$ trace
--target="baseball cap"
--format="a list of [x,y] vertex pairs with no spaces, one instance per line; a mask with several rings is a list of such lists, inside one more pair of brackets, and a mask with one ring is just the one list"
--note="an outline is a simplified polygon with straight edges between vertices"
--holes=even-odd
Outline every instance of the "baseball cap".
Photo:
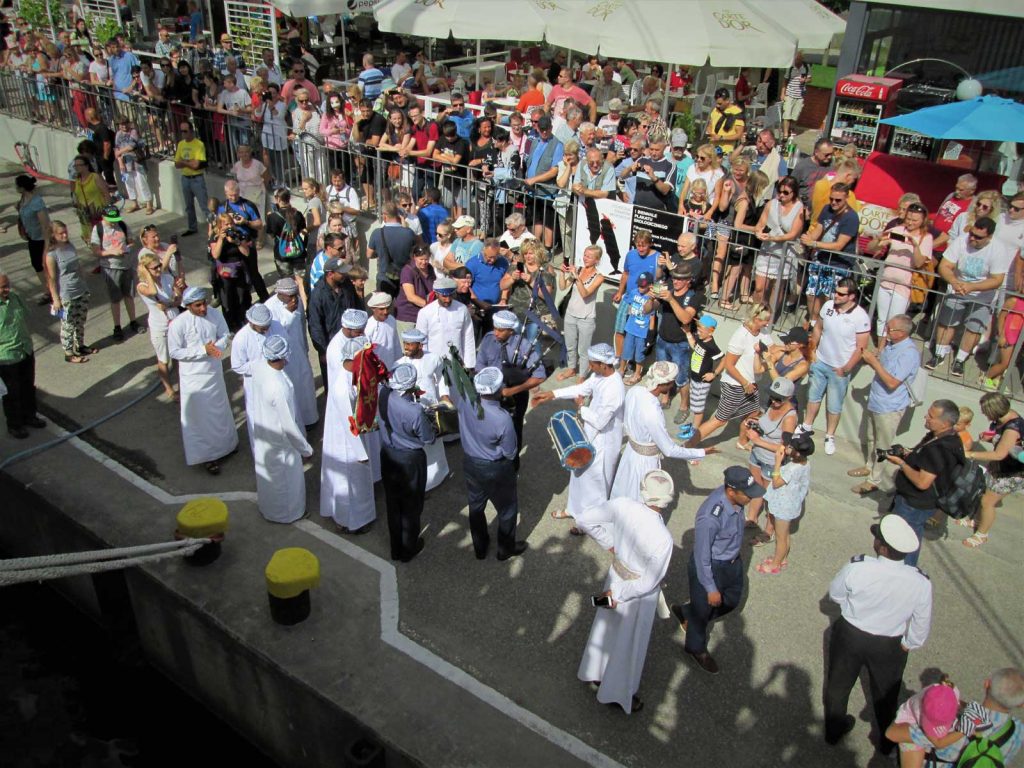
[[930,739],[937,740],[947,735],[957,716],[959,706],[958,697],[954,689],[942,683],[932,685],[925,689],[922,696],[919,721],[922,729]]
[[653,281],[653,276],[648,272],[642,272],[637,279],[637,285],[650,285]]
[[467,226],[472,227],[476,224],[475,220],[472,216],[466,215],[461,215],[453,222],[453,229],[459,229]]
[[681,147],[685,149],[688,144],[688,135],[683,129],[677,128],[672,131],[671,136],[671,147],[674,148]]
[[699,318],[697,322],[702,325],[709,328],[713,329],[717,327],[718,322],[714,317],[710,315],[704,314]]
[[726,469],[724,473],[724,483],[725,487],[742,492],[752,499],[764,497],[766,488],[755,481],[749,470],[745,467],[736,465]]
[[773,381],[769,390],[769,397],[778,400],[787,400],[792,397],[795,390],[795,385],[791,380],[780,376]]
[[607,103],[607,109],[611,112],[620,112],[623,108],[623,101],[618,98],[611,98]]
[[108,222],[114,223],[123,221],[119,209],[115,206],[111,205],[104,208],[102,212],[102,218]]
[[813,455],[815,447],[813,440],[809,434],[802,432],[792,434],[790,438],[789,445],[803,456],[806,457]]
[[338,258],[330,258],[324,264],[324,272],[334,272],[342,274],[346,274],[351,271],[351,264],[348,263]]
[[921,546],[917,535],[904,519],[895,514],[886,514],[881,519],[879,523],[872,525],[870,529],[873,535],[895,551],[904,554],[915,552]]
[[780,337],[780,340],[783,344],[796,343],[804,345],[808,343],[809,339],[809,336],[806,330],[801,326],[793,326],[787,333]]

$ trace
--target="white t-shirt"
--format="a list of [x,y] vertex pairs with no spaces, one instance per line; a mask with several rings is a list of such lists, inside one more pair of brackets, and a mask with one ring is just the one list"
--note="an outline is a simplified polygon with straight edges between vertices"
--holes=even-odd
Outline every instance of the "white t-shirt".
[[835,368],[844,366],[849,360],[857,346],[857,335],[869,333],[871,325],[867,312],[858,305],[851,311],[839,312],[834,305],[834,301],[830,300],[821,307],[819,322],[823,326],[817,350],[817,359],[829,366]]
[[[1011,273],[1011,267],[1014,257],[1019,253],[1024,253],[1024,217],[1015,221],[1009,218],[1008,212],[1004,212],[1000,215],[997,225],[995,236],[1008,250],[1007,259],[1007,265],[1005,269],[1006,279],[1004,283],[1008,289]],[[995,270],[997,274],[999,270]]]
[[91,75],[95,75],[98,80],[102,83],[106,83],[109,79],[109,67],[105,62],[101,63],[95,60],[89,64],[88,71]]
[[[971,283],[983,281],[991,275],[1006,274],[1008,270],[1014,254],[998,237],[998,226],[997,234],[989,240],[988,244],[981,248],[971,247],[967,234],[952,242],[944,254],[944,260],[953,266],[956,275],[961,281]],[[967,295],[976,295],[980,292],[973,292]],[[947,290],[952,293],[952,286]]]
[[238,89],[232,92],[228,91],[227,89],[223,89],[218,96],[218,103],[225,109],[230,111],[236,108],[244,108],[251,105],[251,100],[244,90]]
[[[739,356],[735,366],[740,375],[749,383],[755,381],[754,363],[757,345],[758,337],[751,333],[745,325],[742,325],[731,335],[726,351]],[[728,369],[724,369],[721,378],[722,382],[736,386],[743,385],[728,373]]]
[[696,162],[687,169],[686,176],[686,180],[689,181],[691,186],[696,179],[700,178],[704,180],[707,186],[708,195],[707,199],[712,201],[714,196],[715,186],[720,179],[724,177],[724,172],[720,168],[712,169],[702,172],[698,172]]

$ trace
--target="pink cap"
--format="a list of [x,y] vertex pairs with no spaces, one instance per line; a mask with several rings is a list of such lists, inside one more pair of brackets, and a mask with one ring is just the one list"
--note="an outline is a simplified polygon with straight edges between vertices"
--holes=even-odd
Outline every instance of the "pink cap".
[[956,718],[959,705],[957,695],[954,689],[944,684],[934,684],[925,690],[922,699],[920,715],[920,726],[927,736],[933,739],[937,739],[946,735],[949,731]]

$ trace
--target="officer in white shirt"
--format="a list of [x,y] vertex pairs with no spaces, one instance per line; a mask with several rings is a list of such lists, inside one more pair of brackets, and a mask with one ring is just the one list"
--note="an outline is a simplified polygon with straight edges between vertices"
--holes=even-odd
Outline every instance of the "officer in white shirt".
[[[848,699],[862,668],[866,667],[870,681],[871,701],[880,733],[884,733],[895,718],[903,674],[909,651],[922,647],[929,635],[932,607],[932,584],[919,569],[902,563],[906,554],[917,550],[919,543],[917,536],[906,521],[894,514],[888,514],[871,527],[876,557],[858,555],[840,570],[829,586],[829,598],[840,606],[842,615],[832,626],[830,633],[825,695],[825,741],[834,746],[854,727],[856,720],[847,714]],[[883,736],[879,749],[887,755],[895,745]]]

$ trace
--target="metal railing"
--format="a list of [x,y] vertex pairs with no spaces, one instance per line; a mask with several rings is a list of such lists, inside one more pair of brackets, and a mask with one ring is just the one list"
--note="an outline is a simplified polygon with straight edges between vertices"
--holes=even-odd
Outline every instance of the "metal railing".
[[[415,203],[426,187],[437,187],[453,218],[463,213],[473,216],[484,236],[499,236],[508,213],[521,212],[531,226],[538,224],[546,243],[555,253],[574,253],[576,195],[551,184],[526,186],[520,170],[500,171],[399,157],[396,153],[350,142],[341,147],[332,147],[317,133],[295,133],[278,122],[275,128],[248,115],[232,115],[188,105],[125,97],[101,85],[70,84],[63,79],[3,71],[0,75],[0,112],[59,130],[85,135],[85,108],[96,107],[108,126],[125,117],[131,120],[153,157],[173,158],[182,122],[190,123],[207,148],[209,166],[230,177],[240,146],[248,146],[270,171],[274,185],[298,190],[305,176],[328,184],[332,170],[341,169],[350,183],[360,190],[364,209],[379,216],[382,205],[407,192]],[[860,286],[860,302],[871,317],[874,335],[880,307],[892,307],[887,295],[893,291],[878,278],[885,261],[861,254],[852,255],[849,268],[827,268],[797,244],[771,259],[751,232],[739,231],[721,221],[713,224],[681,216],[680,229],[696,234],[706,281],[719,289],[719,300],[708,304],[712,312],[741,319],[750,308],[743,298],[764,302],[772,309],[774,326],[781,330],[807,321],[807,281],[850,275]],[[908,282],[916,274],[915,298],[906,311],[917,319],[913,336],[927,361],[933,354],[941,309],[950,298],[943,285],[933,286],[934,273],[901,267]],[[992,354],[992,358],[1009,357],[997,389],[1014,398],[1023,398],[1021,349],[1023,334],[1011,345]],[[931,375],[979,390],[985,366],[976,364],[972,349],[963,376],[952,376],[950,356]],[[996,307],[981,339],[998,341],[1007,316],[1019,314],[1009,300],[1024,300],[1021,294],[1011,293]],[[954,327],[954,343],[961,337],[963,326]]]

